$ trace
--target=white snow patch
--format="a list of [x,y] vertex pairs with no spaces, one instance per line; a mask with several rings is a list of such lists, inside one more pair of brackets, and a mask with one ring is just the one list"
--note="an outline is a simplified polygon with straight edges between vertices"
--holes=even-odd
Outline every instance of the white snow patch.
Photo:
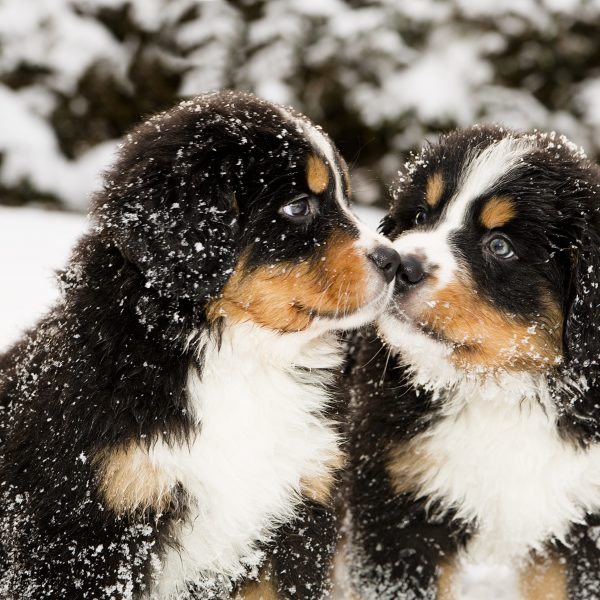
[[57,297],[58,289],[55,281],[54,272],[65,265],[74,242],[82,234],[86,227],[86,221],[82,216],[31,209],[1,207],[0,212],[0,280],[2,284],[2,290],[0,294],[0,351],[4,350],[17,339],[23,330],[33,325]]
[[100,182],[99,175],[112,161],[119,141],[114,140],[98,144],[83,154],[76,160],[68,160],[58,149],[58,142],[54,132],[47,121],[33,111],[27,110],[20,94],[0,84],[0,152],[4,157],[0,169],[0,179],[7,185],[14,185],[23,180],[29,180],[37,190],[52,194],[62,199],[72,208],[82,210],[86,207],[89,194],[99,187]]

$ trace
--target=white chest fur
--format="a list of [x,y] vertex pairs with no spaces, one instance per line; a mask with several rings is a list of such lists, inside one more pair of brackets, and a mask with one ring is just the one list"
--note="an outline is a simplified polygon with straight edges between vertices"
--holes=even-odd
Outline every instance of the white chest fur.
[[[205,341],[203,366],[200,377],[194,368],[190,373],[188,388],[199,431],[195,441],[189,446],[174,448],[163,445],[155,449],[153,459],[172,472],[191,497],[193,505],[191,518],[179,527],[177,536],[180,548],[169,552],[164,559],[158,587],[153,597],[169,598],[177,594],[187,580],[214,575],[236,578],[261,559],[256,543],[269,538],[275,527],[293,516],[300,500],[300,482],[302,478],[318,477],[327,472],[327,464],[337,452],[338,440],[333,426],[321,415],[329,400],[323,386],[327,377],[321,369],[337,367],[341,361],[341,351],[333,338],[320,337],[312,340],[301,333],[279,336],[251,325],[237,325],[226,330],[220,344]],[[302,376],[298,368],[307,369]]]
[[457,393],[446,416],[421,438],[421,448],[433,463],[423,477],[421,491],[427,496],[441,501],[443,506],[457,510],[459,517],[475,525],[476,533],[468,549],[469,559],[502,561],[523,556],[532,548],[539,548],[551,535],[561,539],[568,533],[570,523],[582,520],[586,511],[600,509],[600,447],[596,446],[583,451],[559,438],[555,423],[555,415],[549,400],[545,401],[545,410],[537,401],[517,393],[512,398],[508,390],[520,388],[511,381],[512,385],[492,385],[486,389],[473,385],[466,385]]

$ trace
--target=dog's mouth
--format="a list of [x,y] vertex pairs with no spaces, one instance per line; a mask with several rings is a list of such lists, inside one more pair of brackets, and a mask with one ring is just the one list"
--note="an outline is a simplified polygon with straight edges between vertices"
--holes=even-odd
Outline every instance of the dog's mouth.
[[410,351],[417,335],[433,341],[456,368],[479,372],[493,372],[513,370],[551,369],[562,360],[556,332],[559,328],[548,328],[541,322],[520,320],[511,315],[505,315],[483,304],[478,313],[474,305],[464,306],[457,302],[427,301],[422,294],[418,298],[412,291],[405,295],[397,293],[385,313],[379,320],[379,330],[386,342],[401,351]]

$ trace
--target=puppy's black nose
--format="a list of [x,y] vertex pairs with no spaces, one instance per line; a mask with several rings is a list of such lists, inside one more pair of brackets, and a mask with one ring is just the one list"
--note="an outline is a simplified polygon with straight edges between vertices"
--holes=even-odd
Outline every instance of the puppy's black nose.
[[385,246],[377,246],[373,252],[368,255],[368,257],[381,271],[387,283],[390,283],[395,277],[400,261],[400,257],[396,251]]
[[423,263],[420,259],[413,255],[400,256],[400,263],[398,269],[398,280],[408,286],[414,286],[423,280],[427,274],[424,268]]

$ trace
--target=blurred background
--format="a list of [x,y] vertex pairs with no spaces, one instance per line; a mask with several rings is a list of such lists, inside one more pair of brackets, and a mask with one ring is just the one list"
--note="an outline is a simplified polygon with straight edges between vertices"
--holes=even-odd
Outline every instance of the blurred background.
[[84,212],[89,192],[98,184],[98,174],[110,161],[119,138],[137,121],[186,97],[217,88],[245,88],[276,102],[291,104],[321,124],[331,134],[352,167],[357,202],[385,205],[387,186],[410,152],[443,131],[481,121],[501,122],[520,129],[552,129],[568,135],[594,158],[600,153],[600,0],[28,0],[0,0],[0,205],[38,205]]

